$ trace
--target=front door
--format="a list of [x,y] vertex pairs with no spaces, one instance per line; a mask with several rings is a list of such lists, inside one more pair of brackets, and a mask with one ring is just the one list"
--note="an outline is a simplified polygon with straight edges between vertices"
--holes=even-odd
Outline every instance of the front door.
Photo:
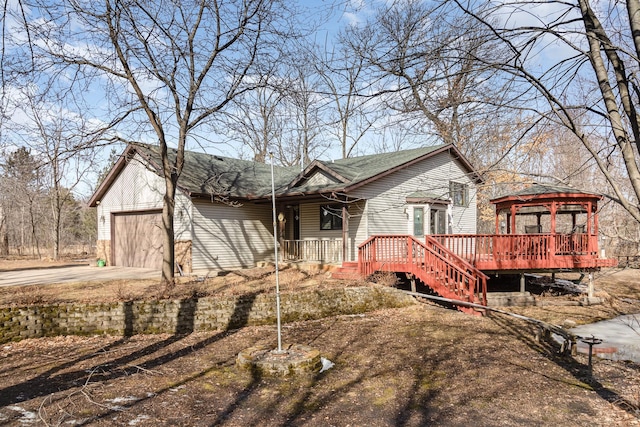
[[299,205],[295,205],[294,207],[293,205],[293,239],[296,240],[300,240],[300,212]]

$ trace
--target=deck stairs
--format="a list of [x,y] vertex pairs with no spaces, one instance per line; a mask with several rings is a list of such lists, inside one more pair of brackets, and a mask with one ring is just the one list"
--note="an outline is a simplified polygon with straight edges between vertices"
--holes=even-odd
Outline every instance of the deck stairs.
[[340,268],[334,269],[331,273],[331,277],[335,279],[346,280],[362,280],[364,276],[359,272],[358,262],[343,262]]
[[[359,259],[357,273],[361,276],[367,277],[378,271],[384,271],[408,274],[419,280],[439,295],[448,299],[485,305],[487,304],[486,294],[487,276],[468,262],[451,251],[430,236],[426,236],[424,241],[419,240],[412,236],[373,236],[359,246]],[[354,274],[354,265],[343,265],[343,269],[338,271],[339,275]],[[482,314],[476,309],[459,305],[461,311],[474,314]]]

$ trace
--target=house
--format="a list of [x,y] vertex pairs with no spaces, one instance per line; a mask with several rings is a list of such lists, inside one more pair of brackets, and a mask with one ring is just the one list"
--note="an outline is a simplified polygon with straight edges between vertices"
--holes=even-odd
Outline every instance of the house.
[[[279,246],[285,260],[301,260],[328,263],[356,262],[358,258],[358,246],[373,235],[473,234],[476,230],[476,184],[481,180],[464,156],[452,145],[438,145],[408,150],[329,161],[315,160],[304,169],[273,166]],[[271,165],[193,152],[186,152],[184,170],[179,180],[174,219],[175,227],[176,262],[183,271],[206,270],[226,270],[254,266],[261,261],[272,261],[274,257],[273,217],[271,193]],[[112,265],[160,268],[162,259],[161,218],[164,186],[157,146],[129,145],[90,200],[90,206],[97,206],[98,226],[98,256]]]

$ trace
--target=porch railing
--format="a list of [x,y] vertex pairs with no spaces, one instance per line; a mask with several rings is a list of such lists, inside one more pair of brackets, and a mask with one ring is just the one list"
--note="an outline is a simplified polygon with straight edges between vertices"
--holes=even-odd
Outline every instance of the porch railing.
[[285,261],[310,261],[315,262],[338,263],[342,262],[342,239],[322,240],[284,240],[282,244],[282,256]]
[[431,236],[451,251],[475,265],[481,265],[485,263],[498,263],[521,262],[531,262],[537,264],[553,266],[554,260],[570,257],[590,258],[594,259],[598,258],[598,248],[597,235],[582,234],[532,234],[504,235],[437,235]]

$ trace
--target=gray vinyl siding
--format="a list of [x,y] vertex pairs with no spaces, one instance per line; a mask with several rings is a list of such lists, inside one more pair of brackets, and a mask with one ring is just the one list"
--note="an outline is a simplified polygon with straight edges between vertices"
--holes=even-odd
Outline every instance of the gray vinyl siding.
[[[340,204],[340,202],[334,202],[327,200],[327,202],[304,204],[300,205],[300,240],[342,240],[342,230],[320,230],[320,206],[330,204]],[[357,260],[357,237],[363,224],[365,203],[362,201],[355,203],[350,203],[348,207],[350,218],[349,216],[348,253],[345,261]]]
[[219,203],[198,202],[193,203],[193,224],[192,261],[194,270],[209,269],[223,270],[239,268],[254,267],[258,261],[270,260],[274,259],[273,233],[271,205],[246,203],[240,207],[233,207]]
[[342,239],[342,230],[320,230],[320,208],[322,205],[333,204],[339,204],[337,203],[328,201],[321,203],[300,204],[300,236],[301,240],[316,239]]
[[[163,206],[163,197],[165,190],[164,180],[160,177],[143,166],[140,162],[137,155],[125,167],[114,181],[102,199],[97,207],[98,229],[98,240],[109,240],[111,236],[111,228],[110,217],[112,212],[132,212],[137,211],[160,210]],[[176,206],[174,220],[174,226],[176,239],[183,240],[191,240],[191,234],[190,220],[191,214],[191,200],[179,191],[176,195]]]
[[315,173],[307,180],[307,185],[315,186],[316,185],[324,185],[334,183],[337,181],[335,179],[329,176],[324,172],[323,171],[319,171]]
[[412,218],[410,208],[406,201],[407,195],[418,191],[431,194],[444,199],[449,197],[449,182],[454,181],[467,184],[469,189],[469,205],[465,207],[451,207],[451,233],[476,233],[476,192],[474,183],[467,174],[466,169],[445,152],[398,171],[364,186],[353,193],[351,197],[359,197],[367,200],[365,219],[366,232],[358,232],[357,245],[372,235],[389,234],[395,235],[410,233],[410,222]]

